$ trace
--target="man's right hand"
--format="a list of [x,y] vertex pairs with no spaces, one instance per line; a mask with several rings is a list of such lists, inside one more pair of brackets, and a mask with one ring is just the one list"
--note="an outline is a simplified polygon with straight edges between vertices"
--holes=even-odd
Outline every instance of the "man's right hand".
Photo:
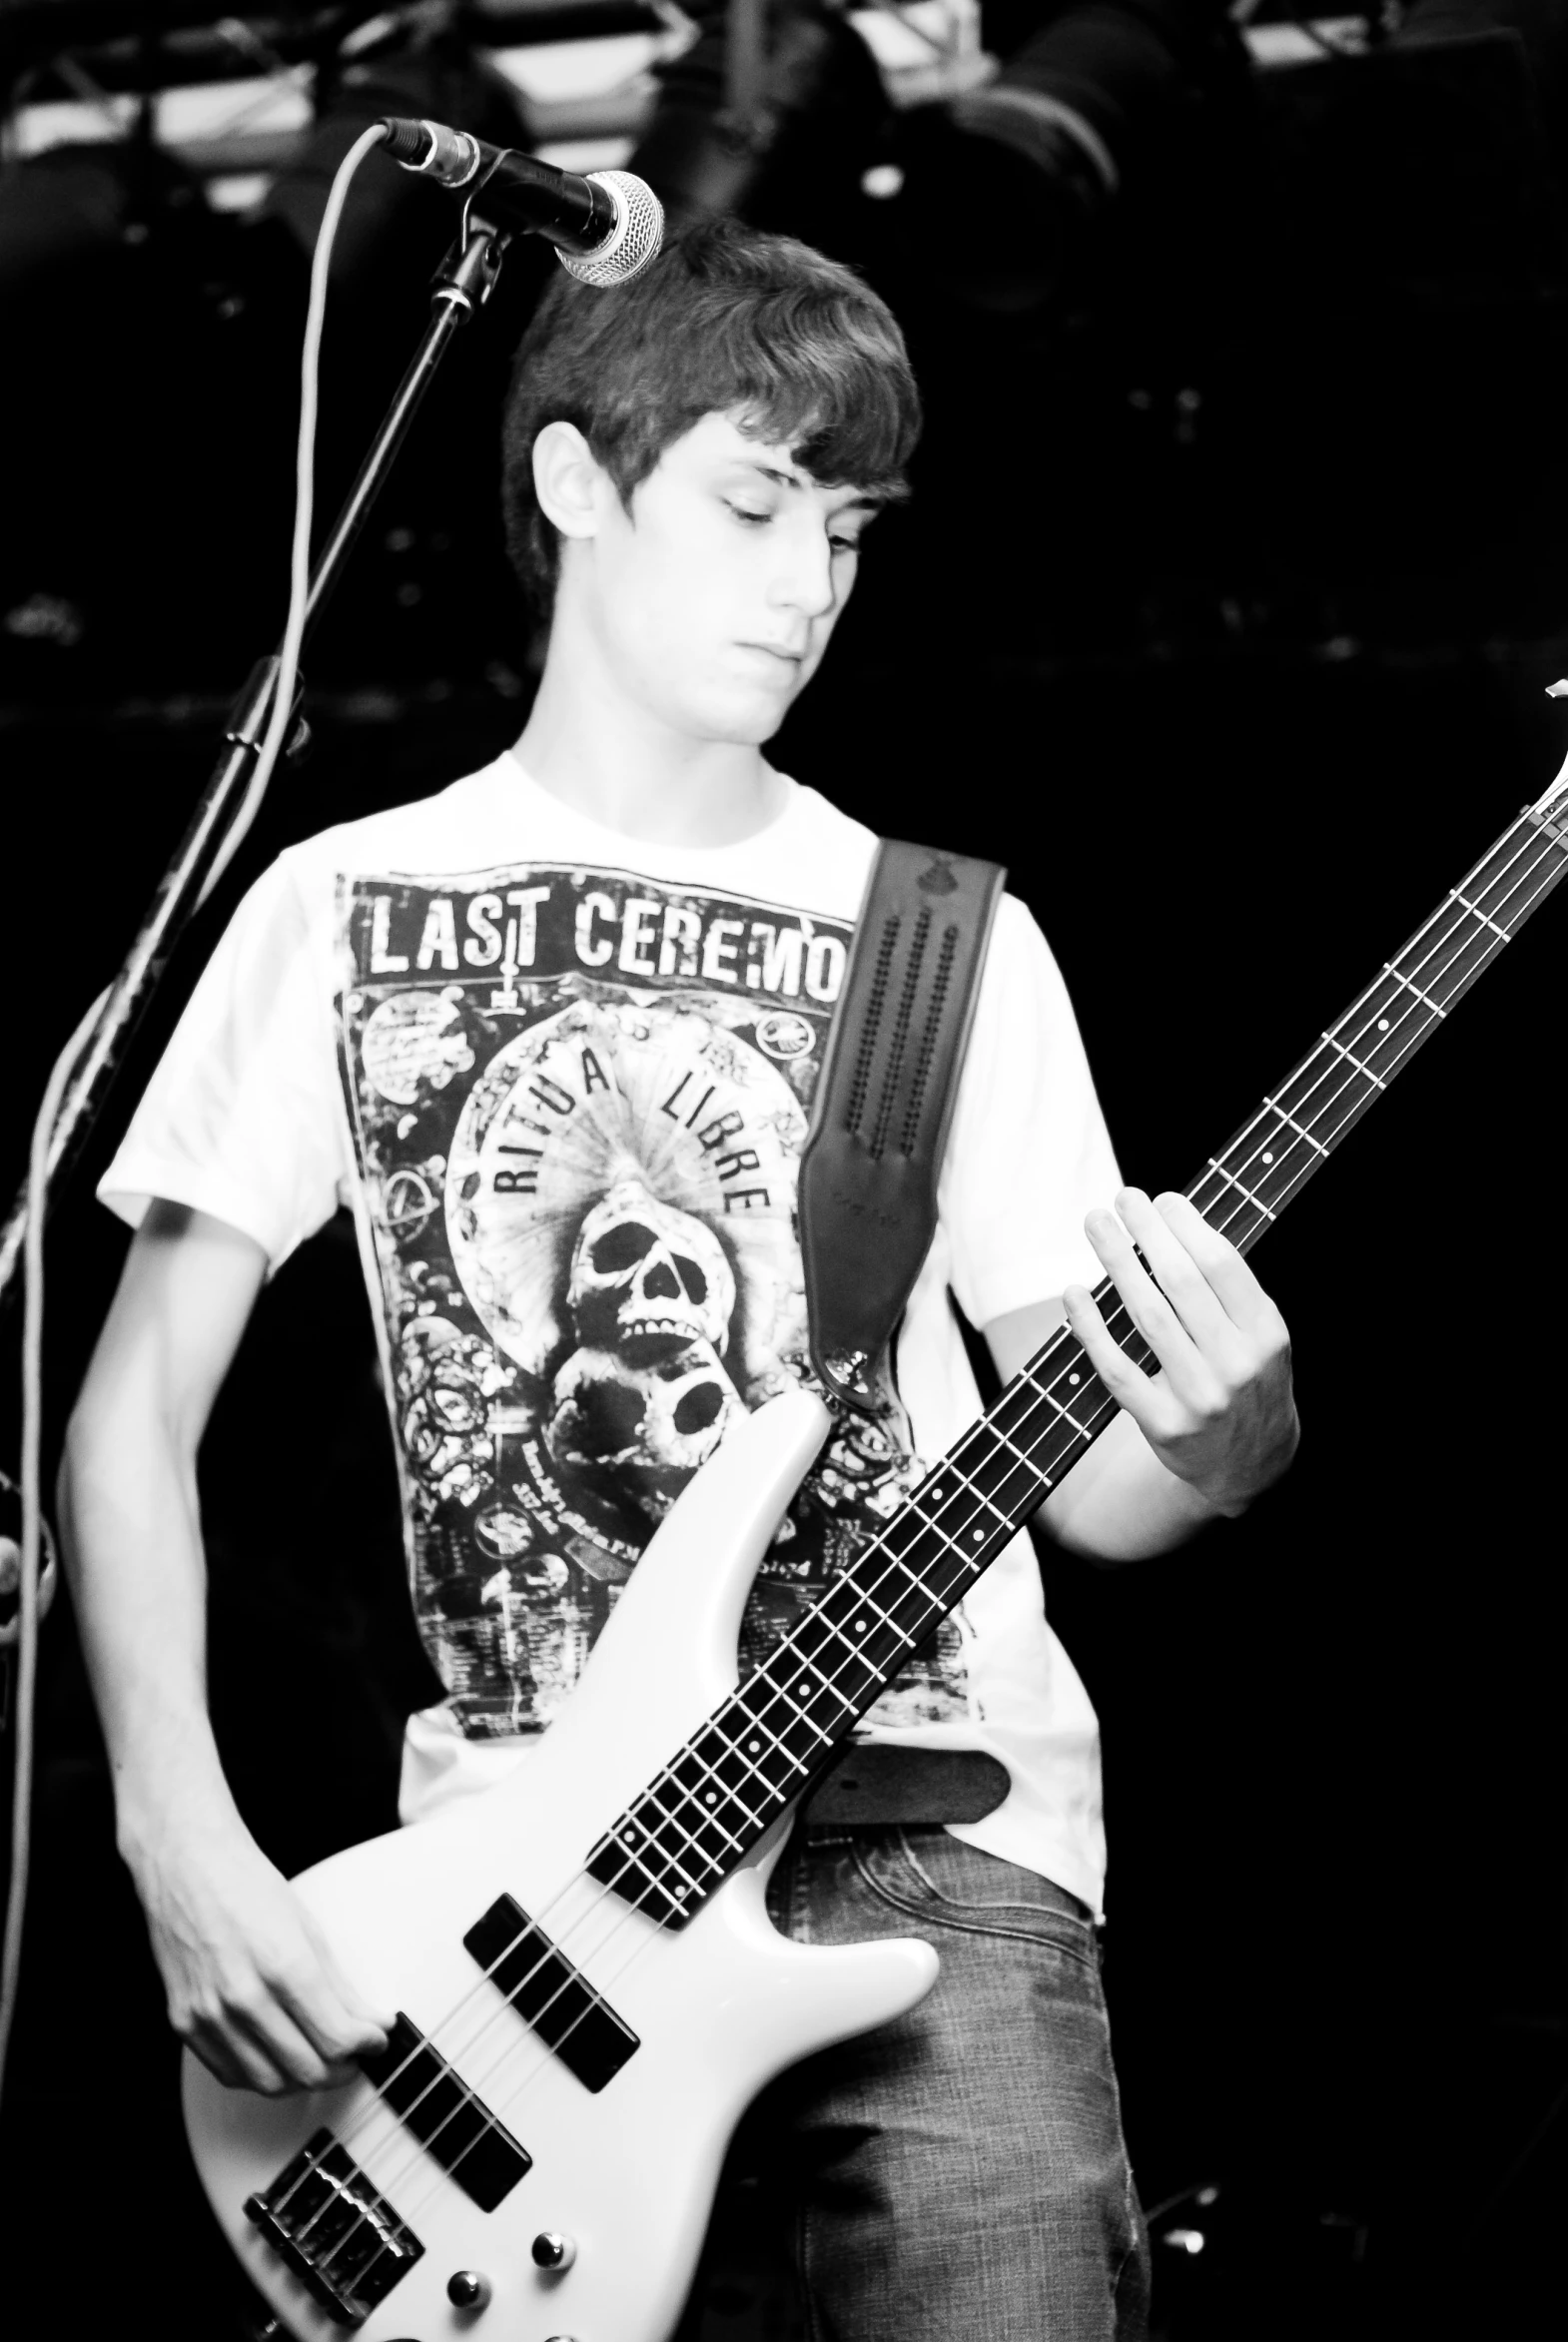
[[344,1975],[310,1913],[237,1819],[160,1832],[157,1848],[128,1849],[128,1860],[142,1899],[174,2029],[223,2083],[272,2094],[337,2085],[356,2077],[355,2056],[385,2047],[393,2012],[375,2009]]

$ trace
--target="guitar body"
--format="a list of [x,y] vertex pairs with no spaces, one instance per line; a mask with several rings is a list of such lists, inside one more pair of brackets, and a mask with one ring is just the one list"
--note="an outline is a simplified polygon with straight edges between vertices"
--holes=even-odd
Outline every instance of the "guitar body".
[[[826,1428],[826,1411],[806,1392],[786,1395],[744,1421],[671,1510],[630,1579],[570,1700],[515,1777],[426,1822],[355,1848],[307,1872],[295,1883],[349,1975],[376,2001],[405,2012],[533,2161],[493,2210],[480,2209],[368,2081],[282,2100],[225,2088],[188,2054],[183,2089],[192,2151],[218,2218],[251,2278],[299,2342],[325,2342],[352,2324],[372,2342],[494,2334],[497,2342],[665,2342],[688,2292],[724,2150],[738,2117],[766,2080],[809,2052],[898,2016],[924,1996],[938,1972],[936,1952],[915,1940],[833,1949],[796,1946],[771,1927],[763,1894],[789,1823],[782,1819],[681,1930],[663,1929],[584,1875],[587,1854],[672,1753],[736,1685],[739,1617],[764,1548]],[[335,2315],[290,2268],[245,2211],[326,2128],[422,2248],[366,2318]],[[589,2089],[485,1976],[462,1936],[503,1893],[513,1898],[637,2036],[637,2046],[601,2088]],[[530,2248],[543,2231],[570,2239],[570,2266],[541,2271]],[[487,2281],[487,2306],[453,2307],[447,2280],[467,2270]]]

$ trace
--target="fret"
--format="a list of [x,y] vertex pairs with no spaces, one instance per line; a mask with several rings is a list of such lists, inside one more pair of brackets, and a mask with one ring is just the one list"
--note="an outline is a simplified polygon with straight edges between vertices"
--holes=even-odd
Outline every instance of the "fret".
[[[883,1638],[872,1636],[858,1643],[843,1633],[836,1633],[837,1660],[830,1667],[828,1687],[848,1711],[857,1716],[876,1696],[919,1637],[900,1630],[893,1639],[893,1648],[879,1648]],[[799,1653],[808,1619],[799,1624],[790,1639],[792,1647]]]
[[1001,1446],[1007,1449],[1021,1467],[1031,1474],[1034,1479],[1039,1482],[1042,1494],[1049,1490],[1054,1484],[1050,1475],[1041,1472],[1029,1457],[1025,1456],[1003,1432],[994,1428],[993,1435]]
[[[961,1500],[960,1492],[970,1486],[965,1474],[960,1470],[954,1460],[950,1458],[947,1469],[959,1484],[959,1489],[940,1492],[933,1491],[930,1501],[940,1506],[944,1512],[953,1504]],[[940,1520],[924,1508],[922,1502],[923,1490],[918,1490],[909,1498],[909,1503],[932,1533],[945,1542],[951,1542],[951,1531],[943,1526]]]
[[[828,1675],[817,1665],[815,1656],[807,1656],[792,1637],[791,1646],[797,1663],[804,1659],[810,1675],[815,1675],[823,1691],[839,1702],[848,1715],[856,1714],[857,1701],[842,1689],[837,1679],[846,1664],[852,1663],[864,1669],[872,1682],[876,1681],[876,1671],[868,1667],[857,1647],[835,1634],[832,1639],[841,1645],[841,1664]],[[796,1696],[807,1690],[808,1676],[803,1676],[793,1688]],[[814,1691],[810,1696],[814,1699],[818,1696]]]
[[1070,1411],[1069,1406],[1057,1397],[1052,1389],[1042,1386],[1035,1377],[1032,1360],[1021,1371],[1018,1379],[1055,1410],[1058,1417],[1086,1444],[1092,1441],[1094,1433],[1083,1425]]
[[924,1580],[909,1568],[904,1557],[894,1554],[884,1541],[878,1549],[889,1561],[908,1581],[909,1585],[918,1592],[923,1590]]
[[[1326,1099],[1319,1113],[1319,1128],[1323,1131],[1325,1144],[1330,1153],[1368,1110],[1386,1084],[1370,1088],[1355,1087],[1347,1080]],[[1280,1206],[1291,1200],[1326,1158],[1314,1156],[1294,1168],[1288,1195],[1281,1195]]]
[[[792,1696],[791,1692],[771,1674],[771,1661],[769,1667],[759,1671],[759,1679],[766,1679],[776,1701],[781,1701],[791,1712],[792,1724],[787,1730],[798,1724],[803,1726],[825,1745],[831,1741],[831,1737]],[[781,1647],[788,1654],[793,1664],[793,1656],[787,1644]]]
[[[737,1853],[743,1850],[743,1842],[725,1828],[716,1806],[711,1809],[704,1802],[695,1804],[689,1793],[681,1791],[667,1771],[648,1791],[648,1798],[664,1813],[667,1822],[686,1840],[686,1850],[709,1862],[720,1861],[725,1852]],[[690,1823],[683,1818],[683,1812],[691,1812],[696,1820]],[[675,1802],[668,1802],[671,1791]]]
[[1490,964],[1501,946],[1490,929],[1478,924],[1458,920],[1435,942],[1423,958],[1410,958],[1410,974],[1420,976],[1430,991],[1441,987],[1445,1005],[1449,1007],[1479,971]]
[[1269,1220],[1275,1219],[1276,1213],[1215,1159],[1210,1159],[1209,1168],[1239,1193]]
[[[994,1503],[966,1474],[959,1472],[957,1476],[965,1488],[977,1499],[979,1503],[1010,1528],[1012,1528],[1005,1511]],[[947,1535],[947,1532],[939,1530],[939,1534]]]
[[771,1692],[773,1687],[760,1670],[736,1695],[736,1704],[748,1720],[747,1751],[753,1755],[761,1749],[755,1735],[760,1732],[772,1743],[775,1751],[802,1780],[808,1777],[809,1769],[763,1720],[746,1697],[755,1685]]
[[[717,1810],[722,1802],[726,1810],[736,1809],[746,1824],[754,1824],[758,1818],[741,1798],[739,1785],[725,1779],[716,1766],[703,1757],[699,1746],[692,1743],[668,1769],[669,1776],[690,1796],[699,1800],[706,1809]],[[727,1750],[728,1754],[736,1756],[743,1774],[753,1770],[738,1758],[738,1752]],[[717,1785],[703,1787],[704,1783]]]
[[1458,889],[1450,891],[1449,899],[1458,903],[1470,914],[1489,928],[1505,942],[1511,940],[1509,932],[1467,899]]
[[673,1870],[682,1883],[681,1887],[671,1891],[677,1901],[693,1891],[698,1882],[657,1841],[656,1835],[639,1822],[623,1823],[617,1829],[616,1838],[619,1851],[624,1855],[627,1867],[651,1880],[657,1876],[647,1871],[644,1858],[651,1851],[662,1857],[663,1870]]
[[[749,1795],[759,1790],[764,1804],[777,1802],[782,1793],[768,1778],[754,1759],[718,1726],[712,1726],[703,1736],[703,1746],[718,1743],[719,1754],[711,1759],[698,1755],[698,1761],[729,1796],[733,1805],[746,1811],[741,1798],[742,1786]],[[729,1778],[732,1767],[738,1779]]]
[[[826,1652],[830,1658],[837,1651],[839,1662],[834,1674],[842,1672],[843,1665],[851,1662],[864,1666],[867,1642],[835,1623],[827,1603],[823,1600],[798,1623],[791,1637],[791,1646],[800,1658],[813,1663]],[[867,1626],[861,1630],[862,1638],[870,1632]]]
[[1359,1061],[1330,1034],[1326,1032],[1321,1036],[1329,1047],[1374,1085],[1380,1091],[1388,1086],[1382,1079]]
[[[848,1606],[857,1613],[852,1623],[837,1629],[839,1643],[847,1661],[867,1669],[874,1675],[901,1663],[913,1641],[905,1625],[877,1628],[863,1612],[862,1604],[852,1603]],[[795,1631],[797,1637],[803,1632],[806,1622],[802,1620]],[[846,1597],[854,1590],[846,1585]]]
[[684,1819],[679,1808],[672,1810],[661,1802],[656,1791],[667,1779],[667,1774],[645,1794],[644,1806],[651,1807],[655,1820],[645,1814],[642,1827],[648,1840],[680,1876],[693,1883],[703,1870],[722,1866],[721,1849],[703,1844],[703,1838],[713,1834],[712,1819],[700,1811],[694,1826]]
[[[1369,1075],[1373,1088],[1359,1090],[1345,1074],[1345,1053],[1320,1053],[1313,1063],[1314,1078],[1307,1095],[1312,1099],[1311,1112],[1313,1123],[1322,1134],[1325,1148],[1331,1151],[1336,1135],[1335,1115],[1347,1100],[1370,1103],[1381,1085],[1376,1075]],[[1351,1061],[1351,1074],[1363,1071],[1358,1061]]]
[[[1332,1139],[1323,1129],[1330,1098],[1325,1097],[1325,1083],[1343,1083],[1339,1059],[1321,1049],[1289,1076],[1267,1103],[1268,1112],[1238,1134],[1217,1162],[1220,1167],[1234,1161],[1260,1162],[1271,1175],[1277,1169],[1292,1186],[1327,1157]],[[1310,1130],[1322,1151],[1302,1167],[1296,1133]],[[1276,1208],[1282,1208],[1285,1195],[1276,1196]]]
[[[893,1554],[885,1542],[887,1533],[863,1554],[834,1590],[853,1607],[859,1607],[869,1595],[880,1590],[888,1572],[878,1564],[891,1561],[910,1584],[897,1597],[899,1616],[889,1621],[890,1632],[901,1649],[891,1657],[896,1658],[920,1641],[928,1629],[933,1585],[945,1559],[959,1550],[955,1540],[923,1519],[922,1532],[938,1539],[938,1549],[929,1556],[921,1576],[912,1575],[904,1558]],[[911,1605],[917,1609],[918,1617],[909,1618]],[[797,1627],[791,1640],[798,1639],[802,1629]]]
[[976,1458],[969,1475],[978,1492],[1016,1528],[1022,1507],[1031,1512],[1037,1508],[1049,1485],[1049,1475],[1043,1475],[1027,1455],[1009,1440],[998,1424],[985,1423],[986,1438],[976,1442]]
[[[1263,1103],[1298,1138],[1314,1149],[1320,1157],[1326,1158],[1328,1150],[1311,1132],[1306,1129],[1270,1097],[1265,1096]],[[1266,1151],[1261,1151],[1260,1160],[1266,1165],[1272,1165],[1272,1155]]]
[[824,1598],[824,1603],[830,1602],[842,1591],[848,1594],[853,1608],[868,1610],[874,1614],[880,1627],[902,1641],[909,1641],[907,1635],[858,1582],[862,1562],[868,1562],[880,1552],[880,1544],[873,1544],[850,1571],[837,1581]]
[[1448,1012],[1406,976],[1393,963],[1386,963],[1384,973],[1392,977],[1394,981],[1408,991],[1438,1018],[1445,1018]]
[[[992,1417],[984,1417],[968,1430],[948,1458],[948,1473],[980,1503],[1014,1519],[1017,1504],[1009,1498],[1009,1486],[1018,1476],[1018,1468],[1039,1479],[1034,1466],[1014,1447]],[[928,1491],[923,1484],[920,1495]]]

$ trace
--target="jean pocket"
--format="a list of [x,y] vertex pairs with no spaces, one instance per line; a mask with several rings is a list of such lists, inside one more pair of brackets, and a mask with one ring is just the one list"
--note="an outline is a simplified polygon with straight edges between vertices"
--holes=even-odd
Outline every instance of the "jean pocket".
[[1076,1961],[1098,1977],[1098,1959],[1092,1919],[1079,1899],[1045,1877],[968,1846],[941,1831],[896,1831],[857,1842],[853,1859],[863,1887],[884,1904],[924,1926],[1037,1943]]

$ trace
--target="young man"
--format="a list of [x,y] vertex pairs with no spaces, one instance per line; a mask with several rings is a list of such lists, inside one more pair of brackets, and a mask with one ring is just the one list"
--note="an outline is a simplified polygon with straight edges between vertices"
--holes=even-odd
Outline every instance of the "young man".
[[[218,1765],[203,1690],[203,1567],[193,1459],[263,1278],[345,1198],[355,1210],[380,1330],[402,1485],[414,1608],[448,1698],[408,1724],[401,1807],[410,1821],[528,1761],[660,1516],[733,1421],[808,1371],[793,1184],[813,1083],[875,841],[760,753],[826,651],[877,507],[900,493],[919,409],[895,324],[853,275],[799,246],[724,224],[690,232],[629,287],[604,294],[559,281],[525,340],[506,424],[508,525],[515,558],[553,608],[545,673],[517,750],[434,797],[293,848],[254,886],[217,951],[103,1186],[139,1231],[70,1432],[64,1494],[74,1589],[115,1773],[121,1846],[144,1902],[175,2027],[226,2082],[272,2092],[321,2084],[381,2037],[391,2012],[368,2005],[247,1833]],[[774,1882],[780,1924],[821,1941],[925,1931],[942,1950],[942,1980],[910,2018],[798,2068],[778,2102],[802,2139],[805,2277],[818,2333],[864,2342],[975,2332],[997,2342],[1136,2331],[1145,2269],[1093,1950],[1103,1877],[1096,1720],[1044,1618],[1035,1557],[1021,1537],[870,1716],[879,1740],[1000,1755],[1014,1782],[1004,1806],[970,1826],[800,1831]],[[1296,1437],[1284,1326],[1240,1258],[1180,1200],[1121,1188],[1061,978],[1026,911],[1006,900],[995,931],[943,1177],[941,1225],[900,1334],[900,1402],[877,1423],[839,1422],[763,1565],[742,1633],[749,1668],[978,1409],[949,1289],[1010,1373],[1067,1313],[1125,1413],[1046,1505],[1053,1534],[1102,1560],[1160,1553],[1247,1501],[1286,1466]],[[1164,1369],[1151,1381],[1112,1343],[1087,1293],[1109,1268]]]

